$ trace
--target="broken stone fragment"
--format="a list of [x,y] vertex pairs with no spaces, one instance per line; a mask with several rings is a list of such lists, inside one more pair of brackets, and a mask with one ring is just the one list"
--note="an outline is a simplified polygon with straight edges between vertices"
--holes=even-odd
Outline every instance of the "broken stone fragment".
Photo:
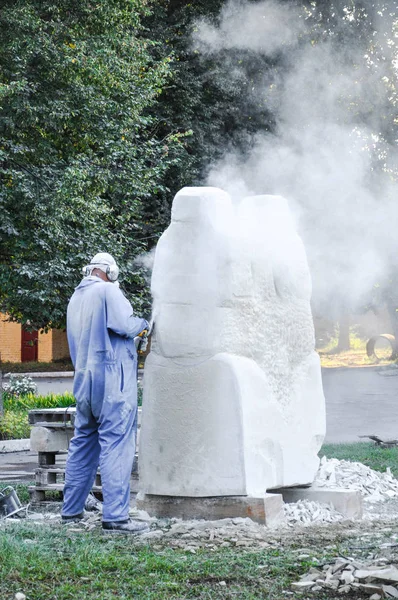
[[382,585],[382,588],[387,597],[398,598],[398,590],[394,587],[390,585]]
[[370,577],[392,582],[398,582],[398,570],[395,566],[391,566],[386,568],[373,568],[368,570],[366,569],[360,569],[356,570],[354,574],[357,579],[366,579]]
[[377,593],[383,595],[383,592],[382,587],[374,584],[359,584],[359,589],[364,592],[370,595]]
[[320,571],[314,569],[312,573],[311,571],[300,578],[300,581],[310,581],[314,582],[320,579],[321,574],[322,575]]
[[332,573],[336,573],[342,571],[343,569],[346,570],[348,569],[350,565],[349,561],[344,560],[340,559],[337,559],[335,565],[331,565],[333,566],[331,567]]
[[291,589],[299,591],[300,590],[313,588],[312,587],[316,584],[312,581],[298,581],[300,582],[295,582],[291,584]]
[[341,573],[340,578],[340,582],[341,580],[344,584],[348,585],[354,582],[355,580],[354,575],[353,577],[352,571],[348,570],[345,570]]
[[156,531],[150,531],[146,533],[142,534],[142,539],[149,540],[155,540],[160,539],[164,537],[164,533],[163,532],[159,530],[154,530]]
[[342,585],[338,590],[338,592],[342,594],[349,593],[351,591],[351,587],[348,585]]
[[237,541],[235,545],[238,547],[245,547],[251,544],[250,543],[249,541],[240,540],[238,541]]

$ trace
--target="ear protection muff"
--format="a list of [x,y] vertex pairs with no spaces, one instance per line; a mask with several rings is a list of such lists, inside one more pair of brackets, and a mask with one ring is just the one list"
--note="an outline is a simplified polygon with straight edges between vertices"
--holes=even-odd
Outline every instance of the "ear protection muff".
[[101,263],[93,263],[82,268],[82,272],[84,277],[90,276],[94,268],[100,268],[106,275],[109,281],[113,283],[118,280],[119,274],[119,268],[116,264],[110,265],[105,265]]
[[111,265],[108,265],[105,272],[107,277],[109,281],[113,282],[117,281],[119,274],[119,267],[115,264]]

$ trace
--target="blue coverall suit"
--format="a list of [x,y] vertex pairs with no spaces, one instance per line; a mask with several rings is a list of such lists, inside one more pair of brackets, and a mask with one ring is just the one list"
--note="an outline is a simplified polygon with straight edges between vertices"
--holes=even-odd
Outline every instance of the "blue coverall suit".
[[83,278],[72,296],[67,309],[67,332],[70,352],[75,371],[73,391],[77,404],[74,436],[70,443],[66,467],[64,494],[63,516],[73,516],[82,513],[88,495],[93,485],[99,464],[103,491],[103,521],[114,522],[128,519],[129,510],[130,478],[135,452],[137,404],[137,383],[136,379],[137,355],[133,338],[148,327],[147,320],[134,317],[132,306],[117,286],[94,276]]

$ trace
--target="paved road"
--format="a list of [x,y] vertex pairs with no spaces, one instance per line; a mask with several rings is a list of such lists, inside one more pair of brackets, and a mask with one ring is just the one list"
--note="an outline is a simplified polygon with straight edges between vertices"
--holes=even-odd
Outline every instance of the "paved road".
[[364,441],[357,436],[375,434],[384,439],[398,438],[398,369],[393,366],[388,368],[382,367],[345,368],[322,369],[322,373],[324,389],[326,399],[327,429],[326,442],[333,443]]
[[38,465],[38,458],[37,454],[29,451],[22,451],[24,452],[0,453],[0,482],[5,481],[11,482],[14,481],[34,481],[35,476],[33,476]]

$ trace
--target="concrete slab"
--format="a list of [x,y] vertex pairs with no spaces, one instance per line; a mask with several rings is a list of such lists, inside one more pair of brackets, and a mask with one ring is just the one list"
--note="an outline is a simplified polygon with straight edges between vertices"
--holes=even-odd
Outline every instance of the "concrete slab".
[[54,430],[47,427],[36,426],[31,428],[30,446],[31,450],[37,452],[51,452],[68,451],[69,443],[73,435],[73,429]]
[[284,503],[292,503],[301,500],[307,500],[331,505],[336,510],[349,519],[358,519],[362,518],[363,512],[363,507],[362,498],[360,492],[346,489],[336,489],[313,486],[307,487],[279,488],[271,491],[282,495]]
[[30,440],[28,437],[27,439],[9,440],[0,440],[0,453],[9,453],[25,451],[30,449]]
[[284,519],[282,494],[266,494],[261,498],[256,498],[244,496],[202,497],[178,497],[138,494],[136,501],[137,508],[148,512],[152,516],[167,518],[179,518],[187,520],[195,519],[216,520],[226,518],[248,517],[254,521],[269,526],[280,524]]

